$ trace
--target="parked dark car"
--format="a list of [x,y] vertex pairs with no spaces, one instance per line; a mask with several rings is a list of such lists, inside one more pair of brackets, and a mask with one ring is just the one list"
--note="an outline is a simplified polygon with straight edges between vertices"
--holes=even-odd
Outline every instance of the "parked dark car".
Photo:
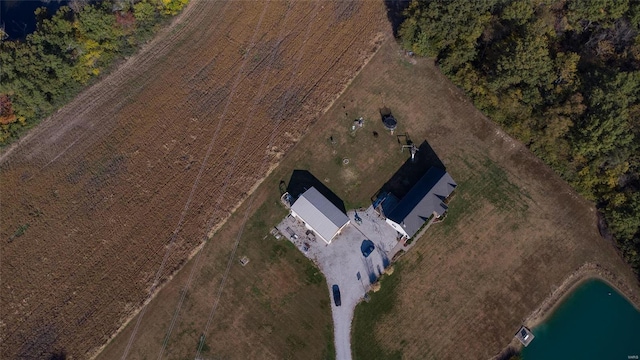
[[335,283],[332,287],[333,295],[334,302],[336,306],[341,306],[341,298],[340,291],[338,285],[335,285]]
[[374,243],[370,240],[368,239],[364,239],[361,245],[361,249],[362,255],[366,258],[372,253],[375,248],[375,247]]

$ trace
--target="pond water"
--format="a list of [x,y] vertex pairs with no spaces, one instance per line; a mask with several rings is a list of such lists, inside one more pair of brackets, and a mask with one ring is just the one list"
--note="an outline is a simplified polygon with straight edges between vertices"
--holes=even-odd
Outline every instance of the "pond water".
[[3,26],[10,40],[23,39],[35,30],[36,26],[36,21],[35,10],[40,7],[45,7],[50,17],[62,6],[65,5],[70,1],[62,0],[51,0],[47,1],[37,0],[0,0],[0,26]]
[[562,302],[550,317],[542,324],[532,329],[535,337],[529,346],[523,349],[522,356],[524,360],[583,359],[638,359],[640,355],[640,312],[621,295],[607,284],[599,280],[589,280],[580,286]]

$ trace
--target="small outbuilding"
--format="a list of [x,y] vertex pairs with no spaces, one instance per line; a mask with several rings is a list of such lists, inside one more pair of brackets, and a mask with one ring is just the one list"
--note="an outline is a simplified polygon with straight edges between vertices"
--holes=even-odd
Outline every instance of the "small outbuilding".
[[349,218],[317,190],[313,186],[302,194],[298,198],[291,207],[291,213],[294,217],[303,222],[306,228],[312,231],[329,245],[333,239],[342,229],[350,223]]
[[515,335],[515,336],[525,347],[529,345],[534,338],[534,336],[532,332],[527,327],[523,326],[521,326],[521,327]]

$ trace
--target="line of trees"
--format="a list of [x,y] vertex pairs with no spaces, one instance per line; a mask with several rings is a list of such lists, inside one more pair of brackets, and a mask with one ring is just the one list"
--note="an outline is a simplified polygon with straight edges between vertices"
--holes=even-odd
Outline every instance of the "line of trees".
[[132,54],[141,43],[147,40],[164,20],[178,13],[186,4],[188,0],[106,0],[98,2],[83,0],[74,0],[67,6],[63,6],[54,14],[48,14],[45,7],[36,10],[37,29],[23,40],[7,40],[4,31],[0,30],[0,147],[15,139],[25,130],[33,126],[71,99],[85,86],[98,76],[117,59]]
[[583,195],[596,203],[625,258],[636,270],[640,270],[640,3],[636,0],[443,0],[421,1],[414,0],[405,11],[406,18],[398,32],[404,47],[420,55],[434,57],[444,73],[470,96],[478,108],[525,144]]

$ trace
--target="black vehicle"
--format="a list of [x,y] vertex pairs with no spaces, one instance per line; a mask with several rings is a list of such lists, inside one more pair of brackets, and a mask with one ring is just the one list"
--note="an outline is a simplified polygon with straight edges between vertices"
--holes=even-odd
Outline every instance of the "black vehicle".
[[334,301],[336,306],[341,306],[341,298],[340,291],[338,285],[333,284],[332,288]]
[[373,242],[370,240],[366,239],[362,241],[361,248],[362,255],[366,258],[372,253],[375,248],[375,246]]

